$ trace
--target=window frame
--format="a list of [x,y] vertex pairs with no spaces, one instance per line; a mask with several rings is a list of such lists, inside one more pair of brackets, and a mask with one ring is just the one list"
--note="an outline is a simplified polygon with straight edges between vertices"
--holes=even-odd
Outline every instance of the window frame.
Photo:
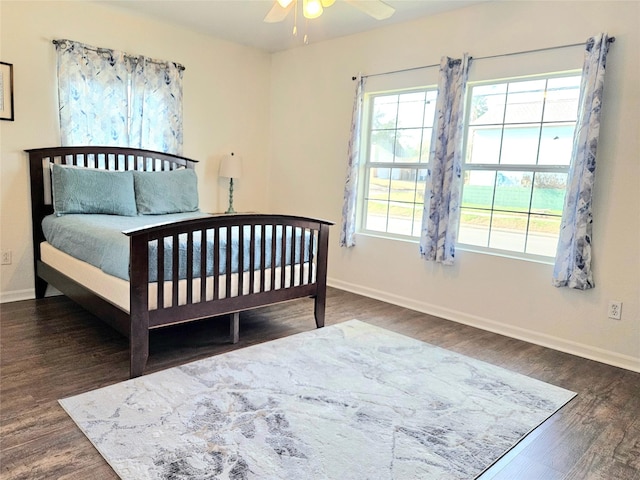
[[[435,92],[436,96],[433,101],[435,106],[437,99],[438,86],[433,84],[432,85],[368,92],[364,94],[362,126],[360,142],[360,152],[361,163],[359,176],[362,180],[359,184],[357,198],[356,233],[365,235],[403,241],[418,242],[419,236],[409,235],[388,231],[388,222],[389,216],[387,212],[385,231],[367,229],[366,225],[368,200],[367,195],[370,183],[370,170],[374,168],[399,169],[407,169],[414,170],[418,174],[419,170],[427,170],[429,166],[429,156],[427,152],[427,162],[371,162],[371,144],[374,104],[375,98],[379,97],[417,93]],[[435,115],[437,110],[434,106],[434,121],[431,127],[424,127],[424,119],[421,128],[435,128]],[[387,197],[386,201],[389,207],[396,202]],[[396,123],[395,133],[403,129],[398,127]],[[412,205],[421,205],[414,201]],[[421,147],[424,140],[423,136]],[[422,181],[417,180],[418,184]]]
[[[464,132],[463,136],[461,174],[464,178],[466,172],[475,171],[500,172],[560,173],[569,175],[570,161],[565,165],[511,164],[496,163],[492,164],[467,163],[467,152],[470,128],[471,108],[473,98],[472,89],[477,86],[496,85],[503,83],[510,83],[543,80],[547,81],[551,79],[573,77],[578,77],[582,74],[580,69],[571,69],[566,71],[543,73],[528,75],[468,82],[465,93]],[[494,247],[463,243],[459,239],[462,210],[462,200],[464,192],[464,183],[461,187],[460,217],[458,223],[458,229],[456,241],[456,248],[460,250],[525,260],[547,264],[553,264],[555,260],[555,255],[553,256],[502,249]],[[556,121],[544,122],[543,113],[540,118],[540,132],[538,140],[538,152],[542,135],[542,129],[546,123],[570,123],[566,121]],[[505,123],[503,118],[503,122],[495,125],[504,128],[505,125],[525,125],[539,122]],[[529,235],[528,227],[530,218],[527,219],[527,230],[525,234],[525,250]],[[503,211],[492,207],[490,212]],[[527,215],[532,215],[530,203]],[[564,207],[559,219],[564,215]],[[489,231],[489,239],[491,234],[491,225]],[[500,145],[502,149],[502,136]]]

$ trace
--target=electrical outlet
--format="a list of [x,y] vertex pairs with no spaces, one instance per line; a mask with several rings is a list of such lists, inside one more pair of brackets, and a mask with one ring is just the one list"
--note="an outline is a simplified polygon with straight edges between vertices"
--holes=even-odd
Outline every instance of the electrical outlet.
[[621,320],[621,314],[622,302],[618,301],[609,301],[608,308],[608,317],[611,319]]
[[3,250],[1,253],[1,264],[4,265],[10,265],[12,262],[12,254],[11,250]]

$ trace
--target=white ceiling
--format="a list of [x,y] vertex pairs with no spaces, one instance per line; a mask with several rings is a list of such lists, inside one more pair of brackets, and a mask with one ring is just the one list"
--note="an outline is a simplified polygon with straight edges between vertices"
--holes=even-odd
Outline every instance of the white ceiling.
[[384,0],[397,11],[387,20],[375,20],[343,0],[337,0],[335,4],[325,10],[321,17],[306,22],[298,13],[298,37],[292,35],[294,14],[293,9],[282,23],[264,23],[263,19],[275,0],[99,0],[99,2],[191,28],[223,39],[273,52],[294,48],[303,45],[303,36],[306,32],[311,43],[370,30],[381,27],[476,4],[487,0]]

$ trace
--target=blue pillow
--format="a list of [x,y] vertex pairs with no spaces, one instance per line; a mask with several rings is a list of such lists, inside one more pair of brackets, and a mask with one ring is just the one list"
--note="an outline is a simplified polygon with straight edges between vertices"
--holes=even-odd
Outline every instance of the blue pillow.
[[129,171],[121,172],[76,167],[53,164],[52,171],[53,201],[55,215],[60,216],[66,214],[107,214],[127,216],[137,216],[135,199],[133,173]]
[[151,172],[133,171],[134,177],[135,198],[138,214],[147,215],[176,213],[197,211],[199,207],[196,172],[192,169],[177,169],[179,170]]

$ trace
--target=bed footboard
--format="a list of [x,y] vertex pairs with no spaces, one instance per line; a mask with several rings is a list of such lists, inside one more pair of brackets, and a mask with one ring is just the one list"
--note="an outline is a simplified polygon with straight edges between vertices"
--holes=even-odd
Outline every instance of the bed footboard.
[[303,217],[283,215],[248,214],[244,215],[224,215],[201,218],[125,232],[130,238],[130,313],[131,377],[142,375],[148,354],[148,330],[162,326],[215,316],[235,313],[245,310],[304,297],[315,298],[314,314],[317,328],[324,326],[328,245],[330,222]]

